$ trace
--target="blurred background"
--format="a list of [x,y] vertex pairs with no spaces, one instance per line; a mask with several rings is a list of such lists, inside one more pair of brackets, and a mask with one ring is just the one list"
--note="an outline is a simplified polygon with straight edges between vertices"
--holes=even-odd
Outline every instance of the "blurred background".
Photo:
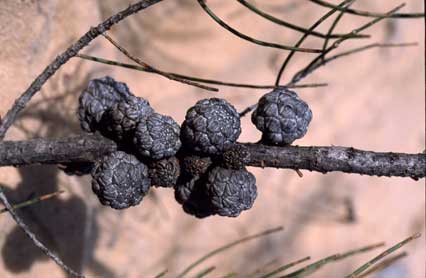
[[[153,277],[162,270],[168,269],[170,278],[208,251],[234,240],[273,227],[284,226],[284,231],[244,244],[210,259],[193,273],[210,266],[218,267],[209,277],[219,277],[230,272],[238,272],[242,278],[264,266],[266,270],[308,256],[315,260],[337,253],[383,241],[389,246],[417,232],[425,233],[425,180],[416,181],[406,178],[381,178],[339,173],[324,174],[304,171],[302,179],[293,170],[249,169],[256,175],[259,194],[253,208],[236,218],[224,218],[217,216],[199,220],[185,213],[174,199],[173,190],[153,189],[140,206],[120,211],[101,206],[91,190],[89,177],[67,176],[55,166],[32,166],[19,168],[8,167],[0,168],[0,183],[13,203],[61,189],[67,190],[59,197],[19,210],[20,214],[35,233],[69,265],[91,277]],[[418,47],[383,49],[374,49],[335,61],[317,71],[303,82],[328,82],[329,87],[298,89],[299,96],[309,103],[314,116],[307,135],[294,143],[301,145],[340,145],[369,150],[417,153],[425,149],[424,19],[398,19],[384,21],[365,32],[373,37],[368,40],[351,40],[344,43],[338,51],[374,42],[419,42]],[[277,71],[288,52],[255,45],[237,38],[212,21],[193,0],[166,0],[116,25],[109,34],[131,53],[162,70],[226,81],[259,84],[273,84]],[[0,5],[0,115],[4,115],[16,99],[49,62],[91,27],[130,4],[127,0],[96,0],[76,1],[40,0],[1,0]],[[155,109],[181,123],[187,109],[199,99],[216,96],[227,99],[240,111],[253,104],[267,91],[220,87],[220,93],[213,93],[171,81],[162,77],[73,58],[43,88],[24,111],[7,136],[6,140],[21,140],[38,137],[58,137],[81,133],[76,117],[77,97],[90,79],[107,75],[126,83],[134,94],[147,98]],[[64,273],[32,244],[6,213],[0,216],[0,277],[65,277]],[[208,5],[225,21],[242,32],[263,40],[293,45],[302,34],[274,24],[255,15],[235,1],[211,0]],[[306,1],[263,1],[249,1],[275,16],[307,28],[328,10]],[[369,277],[425,277],[425,235],[404,248],[410,255],[394,263],[390,268]],[[342,277],[381,252],[383,248],[328,265],[310,277]],[[100,36],[80,53],[126,62],[130,61]],[[399,0],[375,1],[359,0],[352,6],[357,9],[381,12],[387,11],[400,4]],[[312,59],[313,54],[297,53],[284,75],[285,82]],[[346,14],[337,28],[336,32],[345,33],[366,22],[368,18]],[[255,142],[260,135],[247,116],[242,120],[243,129],[240,142]],[[404,12],[424,12],[423,0],[407,0]],[[320,39],[310,38],[304,47],[322,47]],[[318,30],[326,33],[332,20],[328,20]]]

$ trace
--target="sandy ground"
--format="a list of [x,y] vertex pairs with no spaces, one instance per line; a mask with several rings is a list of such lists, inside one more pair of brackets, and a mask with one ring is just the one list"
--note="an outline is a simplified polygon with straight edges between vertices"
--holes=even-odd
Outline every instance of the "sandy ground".
[[[257,176],[259,195],[253,208],[235,219],[216,217],[199,220],[185,214],[175,201],[171,190],[153,190],[140,206],[122,211],[117,211],[101,206],[91,191],[89,178],[68,177],[55,167],[35,166],[20,168],[0,168],[0,181],[10,199],[15,202],[63,188],[68,192],[57,198],[18,211],[42,240],[62,257],[66,263],[92,277],[150,277],[167,268],[171,277],[209,250],[241,237],[281,225],[286,228],[283,232],[243,245],[211,259],[196,270],[217,265],[217,270],[208,277],[216,277],[233,271],[241,273],[241,277],[272,261],[269,268],[307,256],[313,260],[373,243],[385,241],[388,246],[416,232],[425,232],[425,182],[396,178],[380,178],[338,173],[326,174],[305,172],[301,179],[291,170],[249,169]],[[305,82],[328,82],[328,88],[299,89],[299,95],[310,104],[314,117],[307,135],[296,143],[302,145],[339,145],[377,151],[422,152],[425,148],[424,20],[395,20],[384,22],[368,31],[373,37],[369,42],[420,42],[417,47],[398,49],[375,49],[331,63],[308,78]],[[126,20],[114,28],[110,34],[132,53],[161,69],[228,81],[264,84],[272,83],[280,64],[288,52],[254,45],[236,38],[208,18],[194,1],[168,0]],[[16,98],[54,57],[92,26],[127,5],[129,1],[101,0],[74,1],[4,0],[0,2],[0,115],[4,115]],[[7,135],[7,140],[65,136],[80,132],[75,114],[78,95],[91,78],[109,75],[128,84],[134,94],[148,98],[154,108],[182,122],[186,109],[199,99],[214,96],[226,97],[239,111],[256,102],[265,91],[221,87],[220,93],[214,94],[148,74],[93,63],[75,58],[60,70],[33,100]],[[65,277],[62,271],[30,243],[8,215],[0,216],[0,277]],[[293,44],[301,35],[270,23],[250,13],[235,1],[209,1],[214,10],[231,25],[262,40]],[[426,252],[424,236],[403,249],[409,253],[390,268],[370,277],[424,277]],[[261,2],[265,10],[296,24],[309,26],[327,10],[302,1],[286,1],[282,4],[270,0]],[[341,277],[380,252],[384,248],[352,257],[326,267],[310,277]],[[104,40],[98,37],[83,53],[128,62],[126,58]],[[353,6],[364,10],[385,11],[400,3],[396,0],[380,1],[359,1]],[[248,118],[242,119],[243,129],[240,141],[257,141],[260,135]],[[312,54],[297,54],[285,75],[286,79],[308,62]],[[365,17],[345,16],[338,31],[344,32],[367,21]],[[423,11],[423,1],[408,0],[404,11]],[[343,43],[342,50],[368,43],[365,39]],[[318,39],[310,39],[305,47],[317,47],[321,45]],[[354,208],[355,218],[350,221],[346,214],[349,205]],[[326,32],[328,24],[318,30]]]

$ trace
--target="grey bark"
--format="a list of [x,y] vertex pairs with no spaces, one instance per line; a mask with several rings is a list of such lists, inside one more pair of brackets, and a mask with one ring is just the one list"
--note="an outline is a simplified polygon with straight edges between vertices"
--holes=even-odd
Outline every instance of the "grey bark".
[[[3,140],[7,131],[13,123],[19,113],[48,80],[54,75],[59,68],[67,62],[99,35],[110,29],[113,25],[119,22],[125,18],[163,0],[142,0],[131,5],[126,9],[112,16],[97,26],[92,28],[77,41],[71,45],[68,49],[61,54],[57,56],[31,84],[15,102],[11,109],[8,111],[3,120],[0,117],[0,141]],[[15,221],[24,231],[37,247],[41,248],[52,259],[68,273],[72,276],[85,277],[75,272],[66,265],[38,240],[35,236],[28,228],[22,220],[11,207],[6,196],[0,190],[0,201],[9,209],[9,213]],[[56,150],[63,155],[67,150]],[[23,149],[18,149],[17,154],[22,153]],[[51,151],[56,148],[52,147],[45,150]],[[43,147],[41,144],[37,146]],[[4,157],[2,154],[0,158]]]
[[[411,154],[387,152],[376,152],[360,150],[349,147],[288,146],[284,147],[268,146],[260,144],[244,143],[237,143],[246,149],[249,155],[243,162],[246,166],[297,169],[302,169],[324,173],[335,171],[373,176],[402,177],[410,177],[414,179],[424,178],[426,174],[426,153]],[[0,166],[20,166],[34,164],[59,164],[75,162],[86,162],[93,161],[100,157],[117,149],[117,145],[113,141],[97,135],[82,135],[57,139],[36,139],[25,141],[8,141],[0,142]]]
[[251,156],[249,166],[299,169],[303,169],[325,173],[335,171],[373,176],[387,176],[410,177],[414,179],[424,178],[426,174],[426,153],[412,154],[385,152],[377,152],[360,150],[349,147],[341,147],[337,146],[327,147],[290,146],[286,147],[279,147],[267,146],[256,144],[244,144],[248,149]]

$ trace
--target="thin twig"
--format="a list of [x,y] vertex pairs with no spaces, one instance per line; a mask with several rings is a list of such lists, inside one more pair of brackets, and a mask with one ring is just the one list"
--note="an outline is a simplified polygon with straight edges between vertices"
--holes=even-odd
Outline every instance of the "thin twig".
[[31,232],[29,228],[21,219],[17,214],[5,195],[2,188],[0,186],[0,199],[14,220],[36,246],[42,251],[67,273],[73,277],[85,278],[82,274],[80,274],[73,270],[68,266],[56,255],[46,247],[43,243],[39,241],[35,234]]
[[345,253],[332,255],[325,258],[317,261],[304,267],[289,274],[284,275],[279,278],[294,278],[305,277],[312,274],[327,264],[341,260],[354,255],[370,251],[377,248],[382,247],[385,243],[380,243],[376,244],[369,245],[358,249],[351,250]]
[[[275,85],[279,85],[284,71],[287,67],[292,58],[295,54],[295,51],[291,51],[287,56],[285,60],[280,68],[276,78]],[[312,31],[316,28],[328,18],[334,14],[337,10],[338,9],[332,9],[332,10],[328,12],[316,21],[316,22],[308,29]],[[294,46],[294,47],[298,47],[308,38],[309,34],[310,33],[305,33]],[[339,4],[338,7],[343,7],[343,9],[345,5],[351,1],[352,0],[345,0]]]
[[228,25],[216,15],[212,12],[206,4],[206,0],[197,0],[200,5],[205,12],[215,21],[221,26],[233,34],[239,37],[240,38],[261,46],[269,47],[286,50],[291,50],[300,52],[311,53],[319,53],[322,51],[319,49],[299,48],[290,46],[273,43],[271,43],[259,40],[248,36],[234,29]]
[[179,78],[166,72],[164,72],[144,62],[135,56],[129,53],[125,48],[121,46],[114,40],[108,35],[104,32],[103,37],[105,38],[115,47],[127,57],[131,60],[138,64],[142,67],[145,68],[145,71],[155,73],[174,81],[193,86],[203,89],[217,92],[218,90],[219,89],[207,86],[185,79]]
[[245,237],[225,245],[214,250],[203,256],[194,262],[184,269],[181,273],[177,275],[177,278],[182,278],[194,268],[206,260],[215,255],[242,243],[265,236],[269,235],[273,233],[279,232],[283,230],[283,227],[278,227],[276,228],[267,230],[257,234]]
[[[337,26],[339,22],[345,13],[345,11],[357,0],[354,0],[350,1],[338,15],[333,22],[330,27],[327,33],[328,37],[324,40],[324,43],[322,49],[322,51],[324,54],[326,50],[329,42],[329,37]],[[325,55],[321,58],[324,60],[325,59]]]
[[[77,41],[73,44],[64,52],[55,58],[31,84],[21,95],[15,102],[11,109],[9,109],[2,121],[0,123],[0,142],[4,139],[7,131],[11,126],[17,117],[19,113],[31,99],[56,72],[65,63],[98,36],[108,30],[113,26],[125,18],[159,2],[163,0],[142,0],[131,5],[126,9],[112,16],[94,28],[92,28],[87,32]],[[83,277],[83,276],[77,273],[64,264],[57,256],[41,243],[29,229],[21,218],[15,213],[10,205],[6,195],[0,190],[0,197],[11,215],[15,221],[24,231],[37,247],[44,251],[47,255],[72,276]]]
[[249,113],[255,109],[256,109],[257,105],[257,104],[258,103],[254,104],[246,108],[240,112],[239,113],[240,118],[244,117],[245,116]]
[[[165,72],[169,75],[174,76],[178,78],[190,80],[202,83],[218,85],[223,86],[244,88],[251,89],[274,89],[278,87],[274,85],[258,85],[252,84],[234,83],[222,81],[207,79],[174,73],[170,72]],[[138,65],[128,64],[106,59],[98,57],[81,54],[77,54],[76,57],[87,60],[104,64],[126,68],[143,72],[154,73],[146,68]],[[296,84],[289,87],[290,88],[308,88],[323,87],[329,85],[326,83],[313,83],[309,84]]]
[[166,269],[156,275],[154,278],[161,278],[165,276],[167,274],[168,270]]
[[359,275],[357,278],[362,278],[367,277],[372,274],[376,272],[380,271],[388,267],[393,264],[397,261],[407,256],[409,254],[406,252],[402,252],[402,253],[389,257],[389,258],[384,260],[380,263],[372,267],[368,270]]
[[212,267],[209,267],[201,271],[193,277],[196,278],[201,278],[205,277],[216,269],[216,267],[214,266],[210,266]]
[[257,103],[252,105],[251,105],[248,107],[244,108],[244,110],[242,110],[239,114],[241,119],[243,117],[255,109],[256,109],[257,105]]
[[386,48],[407,47],[411,47],[418,46],[418,43],[414,42],[410,42],[412,43],[374,43],[359,47],[348,50],[334,55],[321,61],[309,70],[313,71],[327,64],[332,61],[342,57],[351,55],[360,52],[374,48]]
[[[12,206],[14,210],[18,209],[35,204],[36,203],[47,200],[65,192],[64,190],[60,190],[49,194],[47,194],[33,198],[29,200],[22,202]],[[0,210],[0,214],[7,212],[9,210],[6,208],[4,208]]]
[[286,270],[301,263],[305,262],[308,260],[310,260],[310,257],[306,257],[301,259],[300,259],[296,261],[286,264],[260,277],[261,278],[269,278],[276,275],[277,274]]
[[[351,14],[368,17],[382,17],[384,16],[388,18],[421,18],[425,17],[425,13],[397,13],[390,15],[379,13],[370,12],[352,9],[348,9],[344,12]],[[325,1],[319,0],[309,0],[312,2],[319,5],[330,8],[335,9],[337,6],[331,3]],[[337,8],[339,10],[344,10],[341,8]]]
[[238,273],[234,272],[230,272],[232,273],[229,273],[225,275],[222,277],[220,278],[236,278],[240,277],[238,275]]
[[31,84],[15,102],[11,109],[6,113],[0,126],[0,140],[3,140],[7,131],[13,123],[20,112],[37,92],[38,92],[51,76],[53,76],[57,71],[63,65],[71,58],[75,56],[78,52],[89,44],[94,39],[111,28],[111,27],[127,17],[153,5],[162,1],[163,0],[142,0],[131,5],[126,9],[112,16],[100,24],[96,27],[92,28],[77,41],[73,44],[64,52],[55,58]]
[[250,272],[250,273],[244,275],[245,278],[258,278],[258,276],[262,273],[266,272],[266,268],[267,269],[271,266],[277,263],[278,259],[276,258],[265,263],[260,266],[256,267],[256,269],[255,270]]
[[305,34],[309,34],[309,35],[325,39],[325,38],[329,39],[330,38],[338,38],[343,37],[350,36],[353,38],[368,38],[369,36],[370,35],[354,34],[323,34],[323,33],[308,29],[299,26],[277,18],[259,9],[245,0],[237,0],[238,2],[255,13],[264,18],[279,25],[281,25],[289,28],[293,30],[301,32]]
[[[416,46],[419,44],[415,42],[411,42],[413,43],[374,43],[363,46],[345,51],[329,57],[321,61],[313,67],[308,70],[314,71],[320,67],[325,65],[339,58],[351,55],[360,52],[374,48],[383,48],[406,47],[411,47]],[[257,103],[246,108],[239,113],[240,117],[244,117],[245,116],[252,111],[257,108]],[[289,89],[298,84],[293,84],[290,83],[286,84]]]
[[[295,74],[289,84],[294,84],[298,82],[304,78],[311,73],[321,65],[321,62],[325,56],[333,50],[337,48],[343,42],[349,38],[341,38],[336,40],[333,44],[320,54],[316,57],[304,68]],[[358,33],[374,25],[382,20],[388,18],[385,16],[391,15],[405,6],[405,4],[401,4],[387,13],[381,17],[375,18],[367,23],[353,30],[352,33]]]
[[369,261],[358,268],[353,272],[345,277],[346,278],[356,278],[360,275],[371,266],[383,258],[395,251],[399,249],[408,243],[420,237],[421,235],[422,234],[418,233],[414,235],[413,235],[391,247]]

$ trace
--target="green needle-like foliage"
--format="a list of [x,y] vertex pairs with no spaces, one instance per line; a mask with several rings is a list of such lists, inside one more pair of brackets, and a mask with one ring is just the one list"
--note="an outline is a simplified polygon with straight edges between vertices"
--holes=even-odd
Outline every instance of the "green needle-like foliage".
[[[425,13],[396,13],[391,15],[387,15],[380,13],[378,13],[363,11],[351,9],[347,9],[337,8],[338,9],[350,14],[361,16],[370,17],[382,17],[384,16],[392,18],[421,18],[425,17]],[[321,6],[326,7],[333,9],[337,9],[335,5],[326,1],[318,0],[308,0],[310,1]]]
[[227,24],[211,11],[207,5],[205,0],[197,0],[200,5],[207,14],[215,21],[221,26],[227,30],[240,38],[261,46],[270,47],[280,49],[296,51],[300,52],[313,53],[320,53],[322,49],[314,49],[294,47],[290,46],[267,42],[256,39],[255,39],[244,34],[231,27]]
[[[36,197],[31,199],[17,204],[12,206],[14,210],[15,209],[18,209],[32,205],[49,199],[57,196],[65,192],[64,190],[59,190],[59,191],[51,193]],[[4,208],[0,210],[0,214],[4,213],[8,211],[8,209]]]
[[317,261],[293,272],[279,277],[282,278],[297,278],[306,277],[310,275],[329,263],[338,261],[354,255],[370,251],[376,248],[380,247],[384,245],[384,243],[377,243],[379,244],[374,244],[357,249],[351,250],[345,253],[332,255]]
[[278,227],[276,228],[270,229],[257,234],[241,238],[242,239],[237,240],[218,248],[213,250],[200,258],[194,262],[184,269],[181,273],[177,275],[177,278],[181,278],[183,277],[193,269],[211,257],[227,250],[238,245],[246,242],[251,240],[266,236],[283,230],[283,227]]
[[325,34],[312,30],[299,26],[277,18],[259,9],[245,0],[237,0],[238,2],[253,12],[270,21],[283,26],[299,32],[318,37],[325,39],[334,38],[338,38],[348,36],[348,35],[355,38],[364,38],[369,37],[365,35],[351,34],[330,34],[332,33]]
[[[291,51],[287,56],[280,69],[278,73],[276,78],[275,85],[279,85],[284,71],[291,60],[295,53],[295,51]],[[337,8],[335,8],[328,12],[316,21],[309,29],[311,31],[315,30],[322,23],[328,18],[334,14],[337,10]],[[300,47],[305,40],[309,37],[309,33],[305,33],[294,46],[295,47]],[[341,8],[344,7],[352,0],[345,0],[337,6]]]
[[261,276],[260,278],[268,278],[272,277],[277,274],[286,270],[297,265],[306,261],[310,259],[310,257],[306,257],[301,259],[300,259],[296,261],[286,264],[268,273]]
[[353,272],[345,277],[346,278],[357,278],[365,271],[371,266],[376,263],[383,258],[399,249],[408,243],[420,237],[422,235],[418,233],[418,234],[413,235],[391,247],[369,261],[358,268]]

